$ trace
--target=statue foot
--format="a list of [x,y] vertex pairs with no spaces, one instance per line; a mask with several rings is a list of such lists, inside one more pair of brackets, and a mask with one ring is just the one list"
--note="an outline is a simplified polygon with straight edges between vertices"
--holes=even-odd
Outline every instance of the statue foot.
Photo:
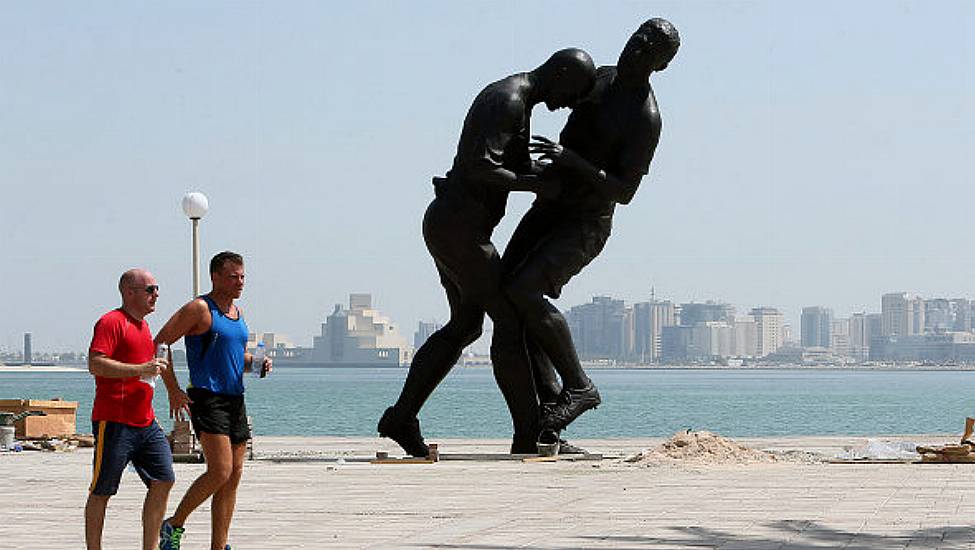
[[564,439],[559,438],[559,442],[560,454],[580,454],[584,455],[589,454],[587,450],[570,443]]
[[542,419],[542,429],[559,432],[587,410],[596,408],[602,401],[594,384],[590,382],[588,386],[580,389],[574,389],[564,388],[560,394],[557,402],[553,405],[549,404],[544,407]]
[[415,418],[407,419],[399,418],[395,407],[388,407],[379,421],[377,429],[381,437],[388,437],[393,440],[408,454],[414,457],[422,458],[429,455],[429,448],[424,441],[419,428],[419,421]]
[[558,454],[588,454],[588,451],[571,443],[560,437],[560,433],[550,430],[543,430],[538,437],[538,447],[541,455],[541,449],[545,446],[555,446],[557,443]]
[[512,439],[512,443],[510,449],[510,454],[536,454],[537,450],[535,440],[536,438],[534,433],[528,436],[519,433],[515,433]]

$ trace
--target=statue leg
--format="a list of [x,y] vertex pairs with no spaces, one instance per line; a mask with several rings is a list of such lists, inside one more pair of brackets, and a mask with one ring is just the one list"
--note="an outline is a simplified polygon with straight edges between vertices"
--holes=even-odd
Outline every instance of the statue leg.
[[[535,249],[545,240],[551,229],[558,222],[558,213],[548,208],[543,204],[536,202],[523,216],[508,242],[501,258],[503,278],[506,284],[511,275],[518,271],[519,266],[531,258]],[[547,403],[554,404],[561,391],[561,385],[551,361],[534,341],[522,334],[528,352],[534,387],[539,405]],[[511,410],[516,427],[519,423],[516,411]],[[524,333],[524,325],[519,315],[519,322]]]
[[486,308],[494,323],[494,329],[491,346],[491,355],[494,375],[511,415],[514,432],[511,453],[535,453],[539,429],[540,413],[524,337],[524,331],[516,311],[500,292],[496,292],[494,298],[487,303]]
[[450,308],[450,320],[440,329],[430,336],[414,355],[404,386],[395,406],[401,413],[409,417],[415,417],[431,394],[456,363],[464,349],[479,338],[482,332],[484,312],[480,305],[462,299],[456,286],[441,273],[441,279],[445,288]]
[[532,369],[533,378],[539,403],[554,403],[562,389],[556,370],[550,359],[538,345],[531,339],[527,337],[526,342]]
[[[555,224],[508,278],[505,291],[517,309],[525,326],[527,339],[548,358],[561,379],[563,387],[554,407],[545,406],[542,427],[548,430],[560,430],[585,411],[599,405],[601,400],[595,386],[583,370],[573,343],[568,325],[561,312],[546,299],[545,294],[558,298],[564,284],[576,274],[600,252],[609,234],[609,219],[567,220]],[[544,370],[546,362],[540,360],[533,362],[533,373],[540,382],[539,391],[550,393],[554,387],[552,373]],[[542,403],[549,403],[550,397],[543,397]]]
[[502,265],[500,257],[488,238],[480,237],[474,251],[464,264],[464,293],[472,295],[471,300],[482,304],[494,325],[491,347],[491,355],[494,376],[511,415],[514,432],[511,453],[535,453],[539,426],[539,410],[528,356],[524,340],[524,330],[517,312],[502,291]]
[[[588,386],[591,382],[583,370],[571,338],[571,333],[564,317],[543,295],[545,284],[544,274],[534,263],[523,267],[508,285],[506,291],[523,319],[527,336],[534,346],[550,360],[548,363],[554,367],[565,386],[571,388],[580,388]],[[541,378],[551,380],[551,373],[538,373]]]
[[447,296],[451,314],[450,319],[443,327],[430,336],[414,355],[407,377],[396,404],[385,411],[378,425],[379,435],[391,437],[408,453],[414,456],[427,456],[428,449],[422,437],[417,416],[424,403],[458,360],[464,348],[475,341],[481,334],[484,312],[478,304],[463,300],[457,287],[438,266]]

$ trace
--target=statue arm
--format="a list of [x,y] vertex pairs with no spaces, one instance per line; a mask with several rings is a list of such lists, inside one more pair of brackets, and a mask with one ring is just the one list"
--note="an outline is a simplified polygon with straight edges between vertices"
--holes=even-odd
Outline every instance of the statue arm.
[[611,177],[607,177],[606,183],[602,185],[597,185],[596,189],[606,198],[621,204],[628,204],[632,199],[643,178],[648,172],[659,140],[661,129],[661,122],[659,116],[655,113],[646,121],[644,126],[635,131],[633,136],[623,142],[627,145],[621,150]]
[[590,185],[604,198],[620,204],[628,204],[632,199],[644,176],[648,171],[660,136],[660,121],[658,116],[647,121],[647,125],[630,138],[621,140],[626,145],[619,155],[615,166],[607,170],[595,165],[574,151],[541,136],[534,136],[530,148],[532,153],[541,154],[541,158],[549,159],[556,165],[571,171],[578,180]]
[[526,191],[545,194],[546,188],[539,176],[541,169],[529,158],[527,143],[524,149],[524,172],[511,170],[505,167],[505,158],[506,150],[510,143],[526,130],[525,104],[519,100],[513,100],[498,106],[484,122],[490,121],[483,133],[481,144],[483,152],[467,173],[468,177],[485,185],[508,191]]
[[470,174],[471,178],[486,185],[509,191],[522,191],[539,192],[542,185],[541,180],[536,174],[518,174],[505,168],[497,167],[481,170],[477,170]]

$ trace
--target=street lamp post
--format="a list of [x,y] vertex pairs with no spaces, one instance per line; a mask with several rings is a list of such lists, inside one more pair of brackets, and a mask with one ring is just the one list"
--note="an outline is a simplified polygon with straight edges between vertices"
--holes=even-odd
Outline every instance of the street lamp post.
[[199,220],[208,212],[208,201],[205,195],[199,192],[188,192],[182,199],[182,208],[184,212],[190,219],[192,223],[192,262],[193,284],[193,297],[200,296],[200,280],[199,235]]

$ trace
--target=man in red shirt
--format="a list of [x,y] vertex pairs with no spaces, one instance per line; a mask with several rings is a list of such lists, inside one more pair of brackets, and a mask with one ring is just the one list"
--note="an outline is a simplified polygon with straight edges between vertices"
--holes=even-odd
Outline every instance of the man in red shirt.
[[152,403],[155,377],[168,368],[167,360],[155,358],[153,339],[144,317],[154,311],[160,289],[153,276],[145,270],[133,269],[122,274],[119,283],[122,306],[103,315],[96,324],[89,351],[89,371],[95,376],[96,392],[92,414],[92,420],[96,443],[93,465],[93,478],[85,511],[87,550],[100,550],[106,508],[109,498],[116,493],[124,469],[131,462],[148,489],[143,509],[143,550],[152,550],[155,546],[170,490],[175,480],[170,447],[161,428],[155,419]]

